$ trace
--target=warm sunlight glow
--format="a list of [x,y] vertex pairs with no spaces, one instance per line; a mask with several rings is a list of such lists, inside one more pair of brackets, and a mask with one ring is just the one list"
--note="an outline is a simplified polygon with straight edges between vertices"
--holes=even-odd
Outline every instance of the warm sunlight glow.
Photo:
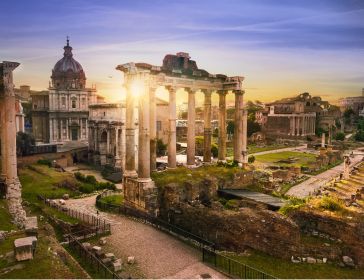
[[140,98],[138,97],[143,96],[144,90],[144,85],[143,81],[139,80],[134,80],[131,84],[131,89],[132,95],[136,98]]

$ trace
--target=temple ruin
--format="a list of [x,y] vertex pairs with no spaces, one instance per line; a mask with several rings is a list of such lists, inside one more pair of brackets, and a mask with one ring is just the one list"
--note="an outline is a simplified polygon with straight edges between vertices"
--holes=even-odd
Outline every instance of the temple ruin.
[[[156,66],[145,63],[129,63],[118,65],[116,69],[124,72],[124,80],[127,93],[126,102],[126,157],[124,177],[124,191],[126,201],[131,204],[148,212],[153,212],[156,208],[156,189],[150,175],[151,169],[155,167],[156,151],[155,145],[156,141],[156,125],[155,108],[156,88],[163,86],[169,91],[169,126],[168,149],[168,168],[176,168],[176,91],[183,88],[188,94],[188,119],[187,142],[187,167],[195,167],[195,95],[197,91],[202,91],[204,95],[204,153],[203,158],[204,164],[211,164],[211,142],[212,138],[211,121],[211,97],[213,93],[219,94],[219,132],[218,139],[219,148],[218,161],[225,161],[226,157],[226,95],[232,92],[235,96],[235,112],[234,121],[235,125],[234,140],[234,160],[242,166],[247,165],[247,113],[244,109],[243,104],[244,91],[242,85],[244,77],[238,76],[230,77],[220,74],[211,74],[204,70],[198,68],[196,62],[190,59],[189,54],[180,52],[175,55],[166,55],[161,66]],[[135,142],[134,101],[138,95],[139,108],[138,153],[138,171],[136,171],[134,150]]]
[[19,226],[24,226],[26,219],[26,213],[22,207],[21,190],[21,185],[17,175],[16,139],[16,103],[14,91],[13,76],[13,72],[20,64],[16,62],[3,61],[0,65],[0,116],[1,162],[1,178],[5,183],[5,193],[8,204],[9,211],[13,218],[15,223]]

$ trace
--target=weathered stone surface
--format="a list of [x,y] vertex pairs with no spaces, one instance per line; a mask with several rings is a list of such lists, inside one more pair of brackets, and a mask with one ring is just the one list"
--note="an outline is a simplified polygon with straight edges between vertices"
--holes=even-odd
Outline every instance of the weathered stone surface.
[[69,194],[65,194],[61,197],[65,200],[68,200],[69,198]]
[[133,256],[129,256],[127,259],[127,263],[130,264],[134,264],[135,262],[135,257]]
[[36,247],[37,239],[36,237],[32,236],[29,237],[21,238],[15,240],[14,243],[14,251],[16,260],[19,261],[28,260],[33,259],[34,252]]
[[306,261],[308,262],[306,263],[312,264],[316,263],[316,259],[312,257],[307,257]]
[[108,258],[112,260],[115,260],[115,255],[112,253],[106,253],[105,256],[105,258]]
[[103,249],[101,247],[97,246],[93,246],[92,249],[93,252],[99,252]]
[[106,243],[106,239],[107,238],[104,237],[100,238],[99,243],[101,245],[105,245]]
[[83,242],[85,243],[82,243],[83,248],[85,248],[87,250],[91,250],[91,244],[87,242]]
[[343,256],[342,260],[345,265],[351,267],[355,267],[355,264],[352,258],[348,256]]
[[113,271],[116,272],[120,271],[122,268],[122,263],[121,259],[116,259],[118,260],[115,260],[112,264]]
[[26,221],[25,222],[25,232],[28,234],[37,235],[38,231],[38,226],[37,217],[35,216],[31,217],[27,217]]

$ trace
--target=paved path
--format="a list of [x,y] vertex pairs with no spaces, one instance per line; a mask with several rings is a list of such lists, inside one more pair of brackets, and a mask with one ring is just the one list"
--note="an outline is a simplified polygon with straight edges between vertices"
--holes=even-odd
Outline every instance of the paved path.
[[[138,265],[144,275],[149,278],[199,278],[199,275],[206,273],[211,275],[212,278],[227,278],[201,262],[201,252],[194,248],[173,237],[150,226],[124,216],[100,211],[99,216],[109,221],[112,225],[112,234],[107,237],[107,244],[113,253],[118,257],[122,257],[124,261],[129,256],[135,256]],[[95,202],[95,196],[79,199],[74,199],[68,200],[66,205],[71,208],[90,213],[96,213]]]
[[[308,197],[327,183],[334,178],[340,175],[343,171],[344,167],[344,163],[339,165],[317,175],[313,176],[307,180],[297,185],[292,187],[286,194],[292,196],[303,198]],[[363,160],[363,155],[355,155],[354,158],[350,158],[351,162],[351,167]],[[355,150],[354,153],[362,153],[361,151]]]
[[261,155],[276,153],[280,152],[291,151],[304,151],[309,152],[311,151],[307,150],[307,144],[304,144],[304,145],[292,147],[278,149],[265,151],[249,154],[250,155],[258,156]]

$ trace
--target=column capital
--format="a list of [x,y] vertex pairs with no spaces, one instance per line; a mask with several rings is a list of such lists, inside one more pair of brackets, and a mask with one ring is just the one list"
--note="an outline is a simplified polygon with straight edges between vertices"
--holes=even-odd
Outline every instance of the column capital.
[[177,87],[176,86],[168,85],[164,87],[170,92],[176,92],[177,91]]
[[244,95],[245,93],[245,91],[243,90],[233,90],[233,93],[236,95]]
[[217,90],[217,93],[220,95],[227,95],[228,94],[228,90]]
[[185,91],[190,94],[190,93],[193,94],[194,94],[199,90],[194,88],[187,88],[189,87],[185,88]]

